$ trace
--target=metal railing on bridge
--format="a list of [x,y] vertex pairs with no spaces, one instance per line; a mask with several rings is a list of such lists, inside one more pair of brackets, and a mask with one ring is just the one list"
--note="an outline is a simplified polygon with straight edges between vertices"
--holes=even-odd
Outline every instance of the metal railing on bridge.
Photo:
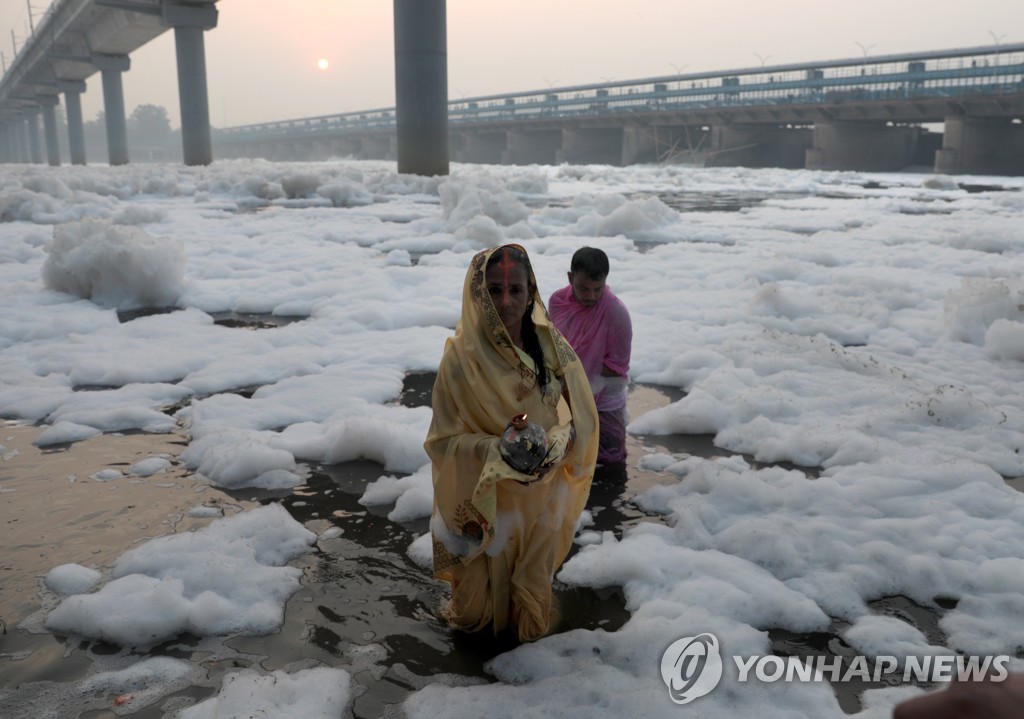
[[[449,100],[449,123],[457,125],[480,124],[708,108],[805,104],[832,104],[849,101],[926,98],[952,98],[970,95],[994,95],[1024,92],[1024,43],[916,53],[677,75]],[[218,137],[232,141],[393,130],[395,126],[394,107],[223,128],[215,132]]]

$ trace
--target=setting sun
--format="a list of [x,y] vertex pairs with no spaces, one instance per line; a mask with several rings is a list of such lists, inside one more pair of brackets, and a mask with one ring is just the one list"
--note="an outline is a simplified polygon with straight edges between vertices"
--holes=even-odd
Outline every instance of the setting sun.
[[325,58],[320,58],[317,62],[317,67],[321,70],[327,70],[329,66],[329,61]]

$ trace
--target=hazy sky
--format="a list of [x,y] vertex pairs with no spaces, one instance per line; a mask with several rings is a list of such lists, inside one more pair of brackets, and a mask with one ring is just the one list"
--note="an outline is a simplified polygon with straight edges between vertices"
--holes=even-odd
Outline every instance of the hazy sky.
[[[1024,41],[1024,2],[1020,0],[740,0],[701,3],[666,0],[447,0],[449,95],[452,99],[513,91],[702,71],[800,62],[884,54]],[[205,34],[211,121],[217,127],[390,106],[394,105],[393,6],[391,0],[219,0],[219,26]],[[140,103],[166,106],[173,126],[180,125],[173,37],[170,31],[132,55],[132,67],[123,80],[128,114]],[[11,29],[20,43],[28,29],[26,0],[0,0],[0,47],[8,64],[12,58]],[[82,108],[88,121],[102,108],[102,88],[98,73],[88,80]],[[32,6],[37,19],[50,4],[48,0],[35,0]],[[317,68],[321,58],[328,62],[326,70]]]

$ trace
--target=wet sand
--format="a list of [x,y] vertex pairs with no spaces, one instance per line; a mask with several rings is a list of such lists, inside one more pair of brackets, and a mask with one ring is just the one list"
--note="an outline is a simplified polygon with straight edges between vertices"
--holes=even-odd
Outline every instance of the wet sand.
[[40,448],[31,444],[43,428],[6,423],[0,429],[0,445],[5,446],[0,462],[0,545],[4,549],[0,565],[0,615],[9,627],[39,608],[37,592],[42,577],[56,565],[73,562],[98,568],[107,567],[134,543],[173,532],[193,530],[210,522],[186,516],[195,505],[224,506],[237,511],[238,503],[212,487],[192,481],[181,467],[174,464],[168,471],[148,477],[126,476],[108,481],[98,481],[92,476],[103,470],[116,469],[126,474],[135,462],[161,455],[173,460],[188,443],[183,435],[146,434],[102,435],[76,444]]

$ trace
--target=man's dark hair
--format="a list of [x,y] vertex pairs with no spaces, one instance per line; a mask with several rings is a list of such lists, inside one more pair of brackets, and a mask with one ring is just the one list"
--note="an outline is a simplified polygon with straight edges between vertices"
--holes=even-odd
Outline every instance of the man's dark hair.
[[608,257],[605,252],[599,249],[585,246],[577,250],[572,257],[570,269],[571,273],[584,272],[590,280],[601,280],[607,276],[610,269]]

